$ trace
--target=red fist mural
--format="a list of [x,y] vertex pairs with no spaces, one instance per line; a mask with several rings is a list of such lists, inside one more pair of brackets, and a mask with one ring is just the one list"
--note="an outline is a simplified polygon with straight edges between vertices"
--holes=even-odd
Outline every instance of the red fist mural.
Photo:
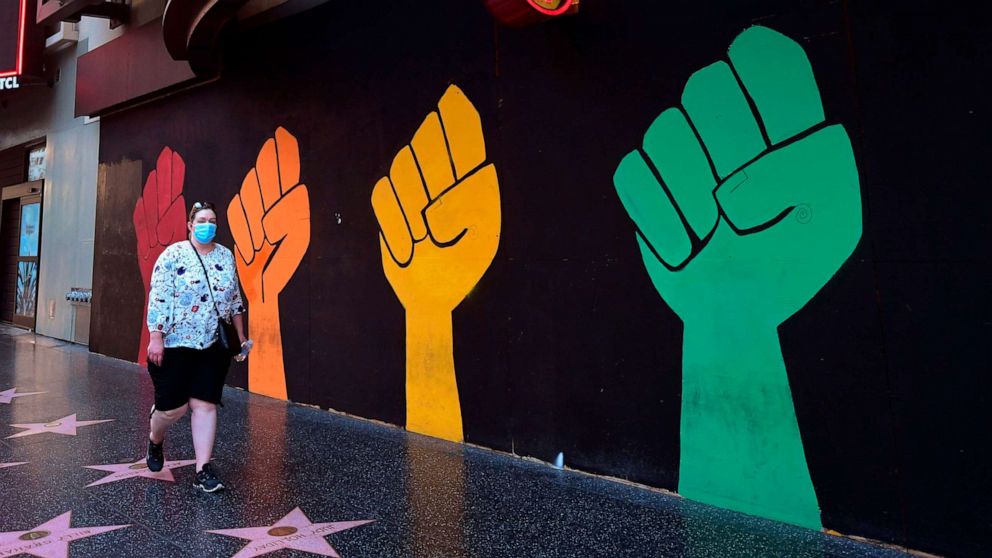
[[137,201],[133,216],[133,221],[136,235],[138,263],[144,285],[145,301],[141,327],[141,338],[138,351],[138,362],[144,366],[147,362],[147,348],[150,339],[145,321],[147,314],[150,280],[155,263],[165,248],[187,236],[185,202],[182,194],[185,172],[185,164],[181,156],[168,147],[164,147],[157,160],[156,168],[149,173],[141,196]]

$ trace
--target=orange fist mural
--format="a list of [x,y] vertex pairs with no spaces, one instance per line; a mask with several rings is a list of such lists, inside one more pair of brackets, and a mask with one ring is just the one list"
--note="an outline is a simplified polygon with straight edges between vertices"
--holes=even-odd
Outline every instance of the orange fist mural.
[[494,164],[486,164],[486,151],[480,116],[463,92],[452,84],[438,102],[438,111],[429,114],[416,132],[410,145],[403,147],[392,161],[389,176],[379,179],[372,192],[372,204],[380,229],[380,243],[384,273],[406,311],[407,403],[407,430],[456,441],[463,441],[461,414],[454,368],[451,313],[470,292],[490,266],[498,247],[501,223],[499,187]]
[[249,391],[287,400],[278,300],[278,296],[295,272],[308,248],[310,239],[310,214],[308,190],[300,181],[300,156],[296,138],[280,126],[273,137],[267,140],[261,149],[254,167],[247,173],[239,193],[232,200],[228,208],[228,220],[236,246],[236,257],[240,279],[248,304],[248,330],[255,343],[249,362]]
[[147,365],[147,353],[150,337],[145,321],[147,313],[151,277],[156,261],[164,250],[171,244],[185,238],[187,234],[185,202],[182,194],[185,174],[185,164],[181,156],[167,146],[161,151],[155,168],[149,173],[141,196],[137,201],[133,216],[137,245],[138,263],[144,286],[145,300],[144,311],[142,315],[141,334],[138,352],[138,362],[142,365]]

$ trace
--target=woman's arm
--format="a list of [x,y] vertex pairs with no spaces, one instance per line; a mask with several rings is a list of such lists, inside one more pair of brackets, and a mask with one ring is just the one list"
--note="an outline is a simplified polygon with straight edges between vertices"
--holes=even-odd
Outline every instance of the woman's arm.
[[175,274],[175,266],[168,249],[161,254],[156,262],[151,278],[146,326],[150,333],[149,345],[147,349],[148,361],[161,367],[164,354],[164,336],[172,326],[174,278]]
[[170,329],[172,325],[175,266],[170,250],[166,249],[157,260],[151,276],[148,309],[146,320],[146,326],[151,333],[159,333],[164,336]]
[[242,345],[246,342],[248,338],[245,329],[244,315],[245,309],[241,294],[239,277],[237,271],[237,266],[232,252],[231,270],[234,269],[233,278],[233,292],[230,305],[232,316],[232,323],[237,331]]
[[235,314],[232,318],[232,322],[239,336],[240,344],[244,344],[247,340],[244,324],[244,313]]

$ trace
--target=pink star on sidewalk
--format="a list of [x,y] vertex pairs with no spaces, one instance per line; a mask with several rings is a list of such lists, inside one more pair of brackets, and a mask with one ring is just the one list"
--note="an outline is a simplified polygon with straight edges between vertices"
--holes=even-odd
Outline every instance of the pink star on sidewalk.
[[70,542],[130,526],[131,525],[100,526],[76,528],[70,528],[71,510],[28,531],[0,532],[0,556],[13,556],[21,554],[26,554],[43,558],[67,558]]
[[86,486],[90,487],[136,477],[142,477],[171,482],[175,481],[172,469],[183,467],[195,464],[196,460],[165,461],[162,471],[153,472],[148,468],[144,458],[133,463],[127,463],[85,466],[83,467],[114,473]]
[[18,397],[22,397],[31,395],[47,393],[48,392],[38,392],[16,393],[16,388],[12,388],[4,391],[0,391],[0,404],[10,404],[12,400]]
[[293,549],[336,558],[341,557],[324,538],[325,536],[373,522],[373,520],[323,523],[312,523],[298,506],[272,526],[208,531],[206,532],[251,540],[248,544],[231,558],[250,558],[273,552],[280,549]]
[[26,464],[29,462],[9,462],[7,463],[0,463],[0,469],[17,466],[20,465]]
[[85,421],[78,421],[76,418],[77,414],[73,414],[47,423],[35,423],[11,424],[11,426],[28,430],[6,437],[9,439],[49,432],[59,434],[75,436],[77,427],[87,426],[112,421],[112,419]]

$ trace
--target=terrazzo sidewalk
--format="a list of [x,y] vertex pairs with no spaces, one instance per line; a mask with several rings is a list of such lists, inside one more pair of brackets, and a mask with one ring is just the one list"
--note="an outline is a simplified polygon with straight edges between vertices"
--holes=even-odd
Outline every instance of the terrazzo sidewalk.
[[340,556],[344,558],[415,557],[896,557],[908,554],[702,505],[669,495],[479,449],[438,441],[393,428],[258,396],[227,387],[219,425],[214,464],[229,490],[212,496],[193,490],[193,456],[188,417],[172,428],[165,448],[168,467],[155,475],[142,466],[153,389],[145,371],[132,364],[89,353],[82,347],[3,327],[0,331],[0,557],[29,553],[48,557],[161,557]]

